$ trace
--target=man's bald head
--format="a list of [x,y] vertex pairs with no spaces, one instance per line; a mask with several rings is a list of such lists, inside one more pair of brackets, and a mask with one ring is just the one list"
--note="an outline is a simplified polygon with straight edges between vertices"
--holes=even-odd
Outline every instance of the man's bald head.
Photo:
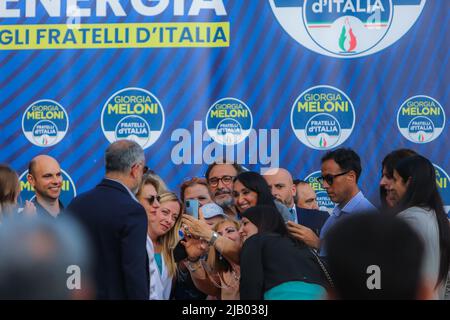
[[296,193],[296,189],[293,180],[292,176],[289,171],[283,168],[271,168],[265,172],[263,176],[271,189],[272,195],[287,206],[289,208],[294,207],[294,197]]
[[317,198],[316,194],[314,190],[308,182],[304,181],[299,181],[296,186],[297,194],[297,201],[296,205],[301,208],[310,209],[319,209],[318,203],[317,202]]
[[35,172],[35,168],[39,166],[40,167],[41,167],[46,164],[50,164],[59,166],[59,165],[58,161],[54,158],[50,156],[46,155],[38,155],[31,160],[29,164],[28,171],[29,174],[33,174]]
[[60,166],[57,160],[50,156],[46,155],[38,155],[30,161],[27,179],[35,190],[38,201],[42,200],[44,201],[48,200],[53,201],[58,199],[61,192],[62,184],[62,175]]

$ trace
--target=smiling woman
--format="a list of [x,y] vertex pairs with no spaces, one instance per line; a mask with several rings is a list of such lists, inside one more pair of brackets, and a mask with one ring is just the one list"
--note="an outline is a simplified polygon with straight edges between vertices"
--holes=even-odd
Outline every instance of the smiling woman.
[[138,199],[145,209],[148,217],[147,250],[150,263],[150,300],[168,300],[170,296],[172,286],[172,282],[177,270],[177,265],[174,258],[173,252],[179,240],[178,230],[181,228],[181,204],[176,195],[171,192],[166,192],[158,195],[154,184],[144,184],[141,188],[138,194]]
[[235,178],[233,188],[233,195],[235,200],[235,204],[239,212],[243,212],[247,209],[254,206],[259,205],[267,205],[271,206],[275,208],[276,206],[272,194],[266,181],[261,175],[255,172],[249,172],[242,172]]

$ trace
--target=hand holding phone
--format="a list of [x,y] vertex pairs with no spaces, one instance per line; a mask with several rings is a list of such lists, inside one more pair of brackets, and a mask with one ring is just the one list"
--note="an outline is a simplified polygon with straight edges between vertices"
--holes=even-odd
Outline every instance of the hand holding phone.
[[199,218],[199,213],[198,215],[199,209],[199,201],[196,199],[189,199],[185,200],[186,213],[189,215],[190,215],[197,219]]

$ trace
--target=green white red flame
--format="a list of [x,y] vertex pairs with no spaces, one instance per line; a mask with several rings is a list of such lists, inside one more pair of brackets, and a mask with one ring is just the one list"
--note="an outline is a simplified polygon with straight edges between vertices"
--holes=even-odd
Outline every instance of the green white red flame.
[[341,50],[345,52],[349,52],[353,51],[356,47],[357,43],[357,40],[350,25],[349,19],[347,17],[344,24],[345,25],[343,25],[339,39],[339,46]]

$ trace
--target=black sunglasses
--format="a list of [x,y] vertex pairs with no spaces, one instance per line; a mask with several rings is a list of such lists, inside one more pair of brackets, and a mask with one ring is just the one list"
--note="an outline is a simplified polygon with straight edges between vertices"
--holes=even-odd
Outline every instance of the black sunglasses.
[[149,202],[150,205],[153,205],[156,199],[156,202],[157,200],[159,204],[161,198],[158,194],[158,196],[151,196],[148,198],[145,199]]
[[333,183],[335,178],[346,174],[350,172],[350,170],[334,175],[329,174],[327,175],[318,177],[317,180],[319,183],[323,185],[323,182],[326,181],[329,186],[330,184],[330,187]]

